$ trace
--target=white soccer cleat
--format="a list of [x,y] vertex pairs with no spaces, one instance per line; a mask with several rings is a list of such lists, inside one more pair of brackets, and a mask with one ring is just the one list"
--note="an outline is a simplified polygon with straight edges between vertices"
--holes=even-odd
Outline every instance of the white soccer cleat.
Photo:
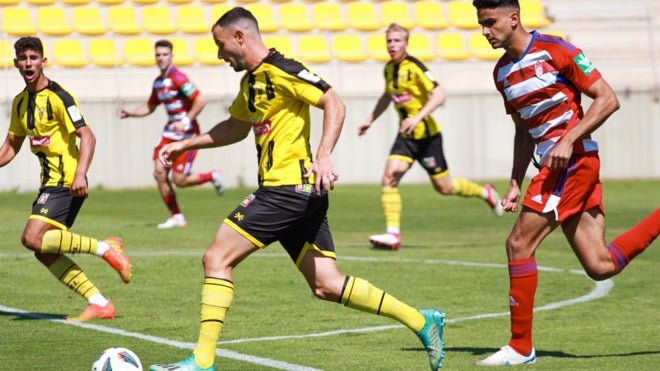
[[486,358],[476,362],[477,365],[482,366],[508,366],[517,365],[532,364],[536,362],[536,356],[534,347],[529,355],[525,356],[518,353],[508,345],[506,345],[497,352]]
[[159,229],[166,229],[175,228],[177,227],[182,228],[187,226],[187,224],[183,215],[184,214],[176,214],[171,216],[165,221],[166,222],[157,225],[158,230]]
[[499,194],[497,192],[494,186],[490,184],[487,184],[483,186],[487,193],[485,200],[489,206],[498,217],[503,215],[504,211]]
[[212,177],[213,177],[212,181],[213,185],[215,188],[218,195],[223,195],[226,189],[226,188],[223,182],[222,176],[222,172],[220,168],[217,168],[212,171]]
[[371,235],[369,239],[374,247],[384,249],[395,250],[399,248],[401,244],[401,239],[400,234],[388,233],[383,234]]

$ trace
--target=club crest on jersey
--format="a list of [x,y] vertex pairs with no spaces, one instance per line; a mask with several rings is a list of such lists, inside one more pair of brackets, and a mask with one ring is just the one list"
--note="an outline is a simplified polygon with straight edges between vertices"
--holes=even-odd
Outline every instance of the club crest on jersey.
[[580,52],[574,59],[574,61],[586,76],[588,76],[594,69],[595,71],[595,66],[586,55],[582,52]]
[[241,206],[246,207],[255,199],[255,195],[252,193],[246,197],[245,198],[240,204]]
[[543,74],[544,72],[543,69],[543,63],[540,61],[536,61],[534,66],[536,75],[539,79]]
[[270,133],[272,128],[271,122],[270,120],[266,120],[266,121],[255,123],[252,124],[252,129],[255,136],[256,137],[266,135]]

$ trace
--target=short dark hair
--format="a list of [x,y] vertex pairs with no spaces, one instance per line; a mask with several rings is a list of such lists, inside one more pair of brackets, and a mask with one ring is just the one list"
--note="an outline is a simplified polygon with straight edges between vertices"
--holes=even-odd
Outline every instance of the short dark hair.
[[173,45],[170,41],[163,39],[162,39],[155,42],[155,48],[158,47],[166,47],[173,51]]
[[235,7],[225,13],[218,19],[214,25],[215,26],[225,27],[229,25],[233,24],[242,19],[246,19],[254,23],[258,30],[259,29],[258,22],[252,13],[248,10],[242,7]]
[[504,7],[512,7],[520,10],[519,0],[473,0],[472,5],[477,9],[492,9]]
[[36,51],[43,56],[44,54],[44,50],[43,45],[41,41],[38,37],[28,36],[26,37],[22,37],[17,40],[14,45],[15,52],[16,56],[27,50],[31,50]]

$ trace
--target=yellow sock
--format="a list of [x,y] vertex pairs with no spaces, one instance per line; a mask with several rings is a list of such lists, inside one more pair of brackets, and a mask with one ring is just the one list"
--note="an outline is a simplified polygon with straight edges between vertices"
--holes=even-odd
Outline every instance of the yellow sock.
[[422,314],[416,309],[402,302],[378,288],[374,286],[362,278],[347,276],[343,291],[341,296],[340,303],[351,308],[370,313],[384,316],[395,320],[404,325],[416,333],[421,330],[425,324],[425,320]]
[[46,231],[42,239],[41,253],[52,253],[61,254],[74,253],[96,254],[98,247],[98,240],[72,233],[68,231],[56,229]]
[[91,296],[100,292],[96,286],[92,283],[81,269],[72,260],[67,257],[62,255],[47,269],[62,283],[89,301]]
[[482,186],[467,179],[463,178],[456,179],[452,179],[453,188],[452,195],[458,195],[464,197],[470,197],[483,198],[484,190]]
[[197,343],[194,352],[195,360],[198,365],[203,368],[208,368],[214,363],[216,346],[227,311],[231,304],[234,294],[234,284],[230,281],[206,277],[204,281],[202,289],[200,331]]
[[400,229],[400,219],[402,208],[402,200],[399,191],[397,187],[382,187],[382,193],[381,198],[382,206],[386,222],[388,229],[393,228]]

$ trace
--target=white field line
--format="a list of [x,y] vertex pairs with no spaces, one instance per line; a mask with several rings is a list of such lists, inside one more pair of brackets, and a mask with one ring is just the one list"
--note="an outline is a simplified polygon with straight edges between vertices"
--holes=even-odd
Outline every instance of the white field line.
[[[28,318],[36,318],[106,333],[129,337],[182,349],[194,350],[195,343],[188,343],[89,323],[68,322],[59,318],[53,318],[23,310],[4,306],[0,304],[0,311],[14,314]],[[237,339],[228,341],[220,341],[219,345],[252,342],[257,342],[332,336],[348,333],[362,333],[389,330],[403,327],[401,324],[339,330],[310,334]],[[267,358],[258,357],[224,349],[216,349],[217,357],[233,359],[282,370],[299,371],[320,371],[316,369]],[[359,257],[340,257],[339,260],[356,261],[389,262],[419,264],[436,264],[503,269],[507,268],[507,264],[500,264],[454,261],[450,260],[383,258]],[[610,279],[603,281],[595,282],[595,287],[586,295],[562,301],[551,303],[535,308],[535,312],[553,310],[563,307],[583,303],[605,297],[611,290],[614,285]],[[510,312],[501,312],[446,319],[445,323],[452,323],[489,318],[508,316]],[[202,253],[161,252],[135,253],[131,256],[200,255]],[[539,271],[560,273],[565,272],[586,276],[583,271],[575,270],[567,270],[556,268],[538,266]],[[255,254],[254,257],[269,258],[288,258],[287,254]],[[24,256],[32,258],[33,254],[0,254],[0,258]]]

